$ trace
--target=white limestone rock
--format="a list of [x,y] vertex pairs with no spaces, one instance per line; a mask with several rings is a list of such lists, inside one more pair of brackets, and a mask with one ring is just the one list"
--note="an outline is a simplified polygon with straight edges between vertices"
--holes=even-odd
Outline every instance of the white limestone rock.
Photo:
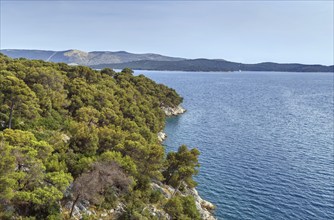
[[150,214],[156,217],[160,220],[171,220],[171,218],[168,213],[166,213],[163,209],[159,209],[153,205],[150,205],[145,208],[146,209],[150,212]]
[[65,134],[61,134],[61,139],[64,143],[68,143],[70,139],[70,137],[69,136]]
[[215,220],[217,219],[213,216],[212,212],[215,208],[215,206],[210,202],[202,199],[195,188],[189,188],[186,193],[193,196],[195,199],[196,208],[197,208],[200,213],[202,219],[205,220]]
[[167,138],[166,132],[165,134],[163,131],[159,131],[161,132],[158,132],[157,136],[158,134],[158,139],[161,143],[162,142]]
[[184,113],[185,111],[186,113],[186,109],[185,109],[180,105],[179,105],[175,107],[169,107],[171,106],[164,107],[166,106],[161,107],[164,112],[166,116],[176,116]]
[[[75,219],[81,219],[83,215],[94,215],[95,213],[89,210],[89,206],[90,206],[89,202],[86,200],[81,200],[83,201],[78,201],[75,205],[73,209],[73,213],[72,214]],[[71,201],[70,201],[66,203],[64,207],[66,209],[69,211],[71,210],[73,202]]]
[[[189,195],[194,197],[197,210],[198,210],[201,216],[201,219],[206,220],[217,220],[212,213],[215,208],[215,207],[212,203],[205,200],[200,197],[196,189],[194,188],[186,188],[184,192],[180,192],[182,196],[187,196]],[[155,183],[151,183],[151,187],[155,190],[159,191],[163,194],[165,198],[170,199],[174,193],[175,189],[172,187],[168,185],[162,184],[161,182],[157,182]]]

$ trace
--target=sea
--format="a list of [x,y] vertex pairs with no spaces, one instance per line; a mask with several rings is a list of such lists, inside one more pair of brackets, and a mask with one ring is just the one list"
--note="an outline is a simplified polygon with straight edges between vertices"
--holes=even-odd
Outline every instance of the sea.
[[175,89],[184,99],[182,106],[188,110],[185,114],[167,119],[165,130],[168,136],[164,143],[167,152],[177,150],[180,145],[184,144],[191,148],[198,148],[201,153],[199,160],[201,165],[199,174],[194,178],[198,183],[197,189],[202,197],[216,205],[215,216],[219,219],[261,220],[275,219],[334,219],[334,100],[333,93],[334,77],[332,73],[253,72],[178,72],[156,71],[135,71],[136,74],[142,74],[158,82]]

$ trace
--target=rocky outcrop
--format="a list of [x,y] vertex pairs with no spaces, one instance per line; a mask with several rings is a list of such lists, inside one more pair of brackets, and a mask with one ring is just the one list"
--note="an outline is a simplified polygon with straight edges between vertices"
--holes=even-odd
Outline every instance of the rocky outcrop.
[[[97,219],[118,219],[125,211],[125,206],[123,203],[119,203],[115,208],[108,210],[96,211],[90,204],[87,200],[79,200],[75,205],[73,211],[73,219],[79,220],[83,218],[83,216],[90,216],[97,217]],[[203,220],[216,220],[213,214],[215,207],[213,204],[201,198],[195,188],[191,188],[185,187],[184,191],[177,191],[183,196],[190,196],[194,197],[197,210],[198,210]],[[160,191],[166,199],[170,199],[175,194],[175,190],[173,187],[164,184],[160,182],[155,182],[151,184],[152,189],[155,190]],[[159,208],[152,204],[151,204],[144,208],[152,214],[150,215],[155,216],[159,219],[164,220],[170,220],[171,218],[163,209]],[[67,201],[63,207],[61,211],[69,213],[72,207],[72,201]]]
[[[78,220],[81,219],[85,215],[93,215],[94,217],[98,217],[98,219],[117,219],[125,210],[125,206],[123,203],[119,203],[115,209],[107,210],[97,213],[93,210],[89,209],[89,201],[79,201],[74,207],[73,217]],[[201,198],[195,188],[190,188],[185,185],[185,189],[181,191],[176,191],[182,196],[192,196],[195,200],[196,207],[200,214],[202,220],[217,220],[213,214],[215,207],[212,203]],[[175,193],[175,189],[158,181],[151,183],[152,190],[160,191],[166,199],[171,199]],[[171,220],[171,217],[163,209],[159,208],[152,204],[150,204],[143,209],[148,210],[151,215],[156,217],[162,220]],[[174,107],[162,107],[162,110],[165,112],[166,116],[175,116],[183,113],[186,111],[181,105]],[[167,137],[166,133],[160,131],[157,135],[160,142],[164,141]],[[66,204],[64,208],[69,211],[72,206],[72,202],[71,201]],[[63,139],[67,140],[66,136],[63,137]]]
[[[213,214],[215,207],[213,204],[201,198],[195,188],[189,188],[187,187],[183,192],[179,192],[180,194],[184,196],[188,196],[189,195],[194,197],[197,210],[198,210],[201,216],[201,219],[206,220],[216,220],[216,219]],[[165,198],[170,199],[174,193],[175,189],[169,185],[165,185],[159,182],[155,183],[152,183],[151,186],[154,190],[158,190],[159,191],[163,194]]]
[[163,142],[167,137],[166,133],[163,132],[163,131],[159,131],[161,132],[157,132],[159,133],[157,134],[159,142]]
[[195,201],[196,207],[199,211],[202,219],[207,220],[216,220],[212,213],[214,211],[215,207],[211,202],[204,200],[200,197],[196,189],[194,188],[187,188],[186,190],[186,194],[191,195],[195,198]]
[[[185,109],[180,105],[179,105],[175,107],[166,106],[168,107],[162,106],[161,108],[164,112],[167,117],[174,116],[176,116],[184,113],[185,111],[186,113],[186,109]],[[157,134],[159,142],[163,142],[167,137],[166,133],[165,133],[162,131],[161,131]]]
[[165,198],[170,199],[171,197],[174,193],[175,189],[172,187],[168,185],[165,185],[159,182],[160,183],[151,183],[151,186],[153,190],[155,190],[160,191]]
[[69,136],[65,134],[61,134],[61,139],[64,143],[68,143],[70,139],[70,137]]
[[171,218],[164,210],[160,209],[159,209],[153,205],[149,205],[149,206],[145,208],[150,212],[151,215],[156,217],[160,220],[171,220]]
[[[85,215],[87,216],[93,215],[97,214],[93,211],[89,210],[90,206],[90,205],[89,201],[85,200],[81,200],[76,203],[73,208],[72,218],[78,220],[83,219],[81,218]],[[65,204],[64,208],[69,214],[72,208],[73,202],[71,201],[69,201]]]
[[116,208],[108,210],[103,210],[105,211],[100,214],[100,217],[102,217],[102,219],[118,219],[125,211],[125,205],[122,203],[118,203],[118,206],[117,204]]
[[[125,206],[124,204],[120,202],[116,207],[109,210],[103,210],[98,213],[97,213],[87,200],[82,200],[77,202],[73,208],[73,210],[72,219],[79,220],[83,219],[84,216],[92,216],[93,219],[96,219],[96,217],[101,217],[97,219],[117,219],[121,214],[125,212]],[[71,210],[72,206],[72,201],[68,201],[64,206],[62,209],[63,212],[67,212],[69,214]]]
[[168,107],[162,106],[161,108],[164,112],[166,116],[174,116],[182,114],[187,111],[185,110],[187,109],[185,109],[180,105],[179,105],[175,107],[166,106]]

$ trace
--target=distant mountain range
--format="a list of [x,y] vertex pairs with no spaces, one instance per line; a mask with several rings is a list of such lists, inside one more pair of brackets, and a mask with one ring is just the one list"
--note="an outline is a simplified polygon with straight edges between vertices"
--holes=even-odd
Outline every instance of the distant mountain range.
[[136,54],[123,51],[112,52],[108,51],[99,51],[87,52],[76,50],[57,51],[39,50],[2,49],[0,52],[10,57],[15,58],[39,59],[40,60],[55,62],[62,62],[74,65],[84,65],[99,69],[107,67],[111,68],[120,69],[127,67],[140,70],[158,70],[181,71],[271,71],[294,72],[334,72],[334,66],[295,64],[283,64],[268,62],[253,64],[246,64],[228,61],[220,59],[189,59],[165,56],[158,54],[149,53],[143,54]]
[[122,63],[136,61],[144,60],[165,61],[175,61],[182,60],[182,58],[177,58],[164,56],[157,54],[153,54],[149,53],[145,54],[136,54],[130,53],[123,51],[112,52],[108,51],[100,51],[86,52],[78,50],[55,51],[41,50],[31,50],[9,49],[0,50],[0,52],[10,57],[15,58],[19,58],[21,57],[29,59],[38,59],[46,61],[70,63],[74,64],[90,66],[90,65],[109,64]]

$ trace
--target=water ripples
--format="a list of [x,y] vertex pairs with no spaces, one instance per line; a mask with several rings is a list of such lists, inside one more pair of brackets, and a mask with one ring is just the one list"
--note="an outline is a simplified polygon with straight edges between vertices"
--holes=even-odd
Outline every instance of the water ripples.
[[184,98],[184,106],[188,111],[182,116],[168,119],[166,130],[168,137],[165,142],[167,150],[175,150],[182,144],[199,148],[201,152],[200,161],[201,165],[200,172],[196,179],[199,183],[198,190],[203,197],[217,205],[216,216],[220,219],[334,219],[334,158],[333,79],[333,74],[329,73],[216,73],[146,72],[144,74],[157,81],[165,84],[177,90]]

